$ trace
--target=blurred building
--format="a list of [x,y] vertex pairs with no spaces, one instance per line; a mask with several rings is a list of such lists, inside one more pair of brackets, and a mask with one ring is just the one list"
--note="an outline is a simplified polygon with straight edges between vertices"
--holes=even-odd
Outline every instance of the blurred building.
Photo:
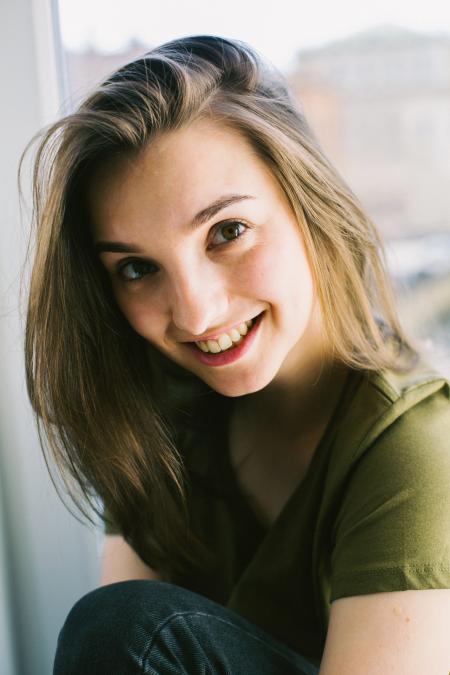
[[389,238],[420,233],[450,231],[450,35],[429,35],[392,27],[380,27],[324,46],[299,52],[296,66],[288,78],[322,146],[351,186],[384,234]]

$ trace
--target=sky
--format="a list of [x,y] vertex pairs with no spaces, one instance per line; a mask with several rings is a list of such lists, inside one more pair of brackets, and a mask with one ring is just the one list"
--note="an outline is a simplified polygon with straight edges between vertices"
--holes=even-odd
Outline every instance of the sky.
[[245,40],[281,69],[288,69],[296,50],[322,44],[376,26],[389,24],[422,32],[445,32],[450,35],[450,0],[378,0],[374,2],[362,0],[277,0],[268,2],[263,0],[144,0],[58,0],[62,40],[67,49],[79,51],[90,45],[102,51],[121,51],[134,37],[150,47],[180,36],[207,33]]

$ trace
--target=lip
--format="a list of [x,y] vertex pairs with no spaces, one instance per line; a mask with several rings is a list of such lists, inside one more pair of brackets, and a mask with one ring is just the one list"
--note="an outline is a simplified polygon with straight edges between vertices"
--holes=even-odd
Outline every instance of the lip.
[[265,310],[254,318],[254,323],[240,344],[236,347],[231,348],[217,354],[203,352],[193,343],[186,343],[187,348],[194,354],[201,363],[212,366],[223,366],[234,362],[241,358],[250,348],[254,341],[259,329]]

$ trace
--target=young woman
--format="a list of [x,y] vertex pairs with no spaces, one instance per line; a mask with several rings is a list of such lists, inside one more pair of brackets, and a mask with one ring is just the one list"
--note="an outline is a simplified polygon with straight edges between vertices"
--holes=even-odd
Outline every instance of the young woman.
[[164,44],[108,77],[75,112],[53,126],[43,137],[36,159],[35,186],[37,236],[26,332],[26,359],[29,393],[41,429],[69,491],[84,512],[98,508],[106,527],[101,586],[80,600],[71,611],[59,636],[54,673],[243,673],[318,673],[326,675],[447,673],[450,667],[448,628],[450,616],[450,410],[448,382],[425,364],[398,324],[376,229],[320,148],[283,79],[243,42],[197,35]]

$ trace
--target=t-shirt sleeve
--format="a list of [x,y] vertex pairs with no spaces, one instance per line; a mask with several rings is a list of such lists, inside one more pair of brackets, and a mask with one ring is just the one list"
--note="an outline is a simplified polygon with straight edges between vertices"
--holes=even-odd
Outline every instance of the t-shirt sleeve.
[[450,404],[447,387],[420,402],[403,414],[372,443],[357,461],[347,485],[336,522],[334,545],[331,560],[331,601],[341,597],[400,590],[450,588]]

